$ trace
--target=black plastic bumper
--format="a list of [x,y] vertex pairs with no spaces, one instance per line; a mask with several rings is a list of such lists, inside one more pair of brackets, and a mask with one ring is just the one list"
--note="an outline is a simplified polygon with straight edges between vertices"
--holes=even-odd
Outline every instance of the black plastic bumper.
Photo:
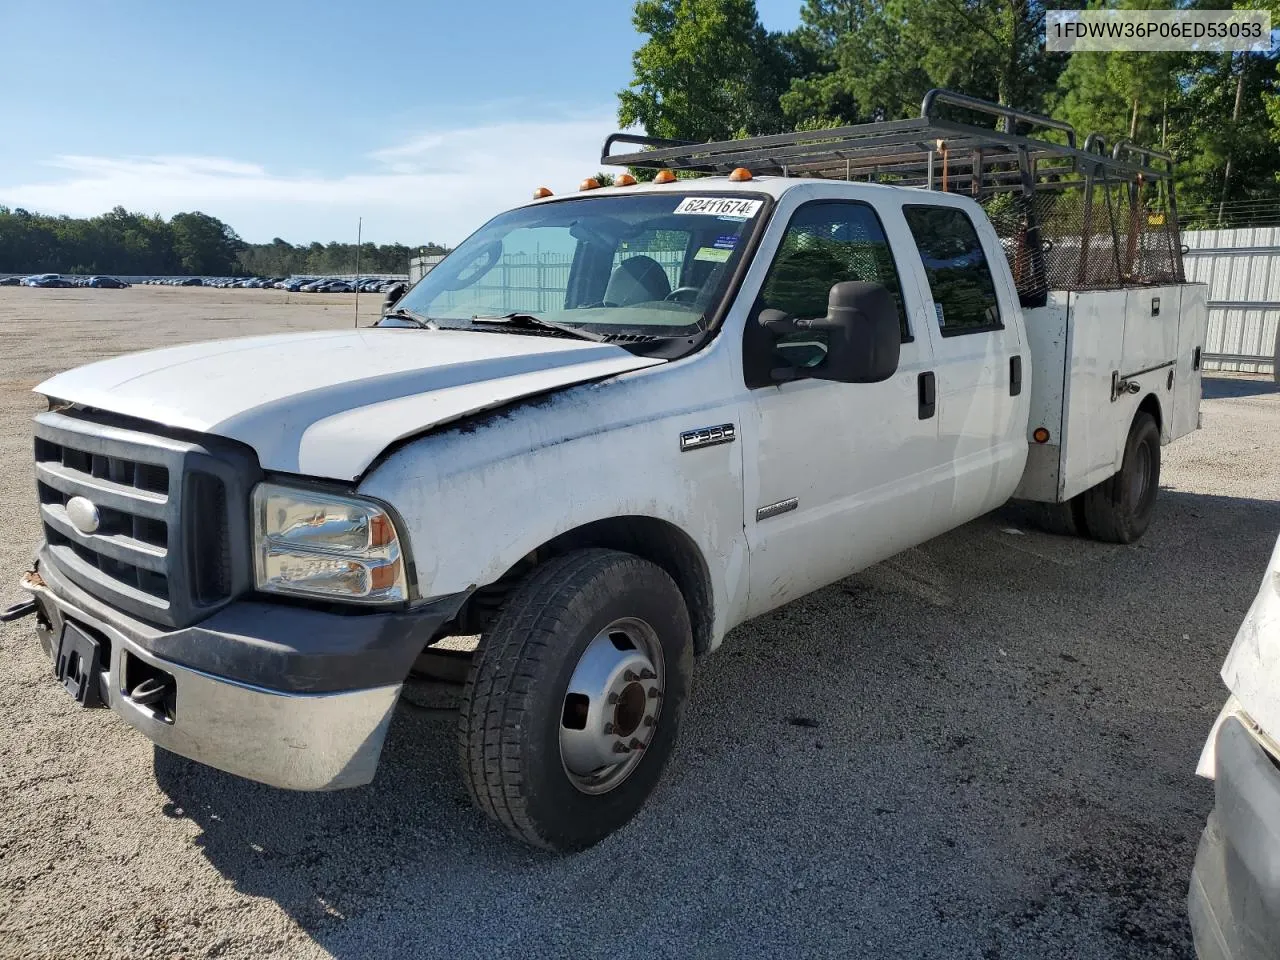
[[235,682],[287,693],[320,693],[363,689],[402,683],[416,657],[446,622],[453,618],[466,596],[461,594],[396,612],[333,613],[297,605],[246,600],[234,602],[193,626],[167,631],[135,619],[96,599],[58,571],[43,546],[38,555],[38,572],[55,597],[61,598],[122,634],[139,647],[158,658]]
[[1272,960],[1280,956],[1280,769],[1250,732],[1233,716],[1222,723],[1216,738],[1215,806],[1201,839],[1191,881],[1188,904],[1196,951],[1201,960]]

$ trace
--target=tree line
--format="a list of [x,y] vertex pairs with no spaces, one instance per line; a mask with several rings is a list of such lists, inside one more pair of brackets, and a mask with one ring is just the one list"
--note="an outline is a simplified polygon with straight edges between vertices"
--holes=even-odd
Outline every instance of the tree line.
[[[243,241],[227,223],[201,212],[178,213],[170,218],[129,212],[120,207],[96,217],[84,218],[45,215],[0,206],[0,271],[12,273],[55,272],[69,274],[244,276],[326,275],[355,272],[356,244],[340,243],[294,245],[277,237],[269,243],[251,244]],[[433,242],[415,248],[397,244],[363,243],[358,254],[361,274],[404,274],[411,256],[444,253],[446,248]]]
[[[645,40],[633,56],[633,81],[619,95],[619,121],[660,137],[704,141],[918,116],[921,99],[931,87],[940,87],[1070,121],[1081,134],[1099,131],[1111,142],[1120,137],[1173,153],[1179,167],[1179,199],[1185,222],[1251,223],[1262,212],[1280,222],[1280,50],[1263,53],[1049,53],[1044,50],[1045,11],[1058,8],[1217,9],[1231,5],[1213,0],[1181,0],[1175,3],[1141,0],[943,0],[803,0],[799,29],[773,33],[761,26],[755,0],[637,0],[632,20]],[[1280,1],[1252,0],[1250,8],[1269,8],[1280,25]]]

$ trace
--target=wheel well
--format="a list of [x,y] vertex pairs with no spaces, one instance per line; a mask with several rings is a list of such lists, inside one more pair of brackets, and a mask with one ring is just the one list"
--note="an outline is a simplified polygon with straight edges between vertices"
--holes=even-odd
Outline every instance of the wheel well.
[[693,631],[695,653],[700,655],[710,649],[714,617],[713,594],[707,565],[696,543],[680,528],[664,520],[642,516],[625,516],[592,522],[558,536],[536,551],[539,559],[576,549],[591,547],[605,547],[633,554],[658,565],[672,577],[684,597]]
[[713,596],[709,572],[700,550],[688,535],[671,523],[651,517],[626,516],[592,522],[559,535],[528,554],[495,581],[474,591],[440,635],[482,633],[500,610],[512,590],[539,564],[554,556],[573,550],[595,547],[609,548],[633,554],[656,564],[672,577],[684,598],[692,626],[695,653],[701,654],[710,649],[714,617]]
[[1139,412],[1145,412],[1151,415],[1155,421],[1158,431],[1163,432],[1163,427],[1161,410],[1159,401],[1155,394],[1153,393],[1147,395],[1141,402],[1138,409]]

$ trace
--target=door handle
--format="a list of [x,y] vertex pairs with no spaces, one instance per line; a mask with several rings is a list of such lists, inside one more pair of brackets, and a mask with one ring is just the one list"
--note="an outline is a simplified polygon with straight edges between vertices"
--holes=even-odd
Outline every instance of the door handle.
[[1020,355],[1016,355],[1010,358],[1010,385],[1009,390],[1010,396],[1016,397],[1020,395],[1022,391],[1022,363]]
[[932,418],[936,411],[936,386],[935,375],[931,370],[918,375],[918,417],[922,420]]

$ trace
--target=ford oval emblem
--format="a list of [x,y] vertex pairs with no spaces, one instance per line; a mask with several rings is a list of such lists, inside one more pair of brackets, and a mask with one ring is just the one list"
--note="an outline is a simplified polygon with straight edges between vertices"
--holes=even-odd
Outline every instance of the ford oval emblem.
[[101,520],[99,509],[93,502],[83,496],[74,496],[66,504],[66,513],[71,523],[78,532],[85,535],[92,534],[98,530]]

